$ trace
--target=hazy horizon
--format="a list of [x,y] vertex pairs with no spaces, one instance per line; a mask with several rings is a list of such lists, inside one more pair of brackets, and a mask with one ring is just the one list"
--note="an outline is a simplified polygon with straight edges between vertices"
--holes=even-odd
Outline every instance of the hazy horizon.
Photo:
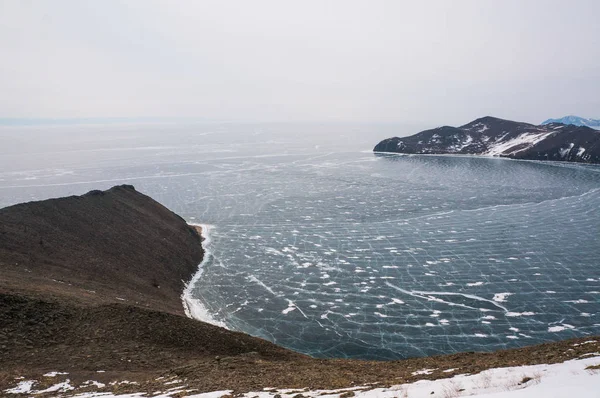
[[572,114],[592,118],[600,118],[600,26],[597,22],[600,3],[591,0],[563,1],[488,1],[484,0],[412,2],[310,1],[299,3],[265,0],[253,2],[181,1],[118,1],[88,2],[68,0],[23,2],[0,0],[0,48],[4,57],[0,67],[0,119],[22,120],[141,119],[188,119],[225,122],[398,123],[417,125],[460,125],[486,115],[537,124],[544,120]]

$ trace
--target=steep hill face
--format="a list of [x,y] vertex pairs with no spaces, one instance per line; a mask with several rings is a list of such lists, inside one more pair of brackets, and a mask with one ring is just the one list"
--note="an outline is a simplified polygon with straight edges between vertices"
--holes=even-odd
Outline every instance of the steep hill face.
[[200,235],[178,216],[152,199],[138,192],[131,186],[122,185],[103,191],[93,191],[84,195],[26,203],[0,209],[0,291],[32,294],[47,297],[67,297],[75,303],[90,304],[122,303],[182,314],[183,309],[180,297],[186,281],[190,280],[202,259],[203,253]]
[[531,124],[511,121],[492,117],[484,117],[459,127],[446,126],[424,131],[409,137],[395,137],[383,140],[375,146],[374,151],[414,154],[463,154],[496,156],[520,159],[566,161],[592,163],[600,163],[600,132],[585,126],[566,125],[558,123],[537,126]]

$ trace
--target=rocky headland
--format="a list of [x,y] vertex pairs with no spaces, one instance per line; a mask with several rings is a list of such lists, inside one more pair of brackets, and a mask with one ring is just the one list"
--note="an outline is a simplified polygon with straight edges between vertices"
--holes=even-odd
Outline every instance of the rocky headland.
[[374,152],[387,152],[409,154],[453,154],[495,156],[517,159],[579,162],[586,163],[600,163],[600,131],[585,126],[557,123],[537,125],[501,119],[489,116],[477,119],[460,127],[444,126],[420,132],[409,137],[392,137],[379,142],[374,148]]

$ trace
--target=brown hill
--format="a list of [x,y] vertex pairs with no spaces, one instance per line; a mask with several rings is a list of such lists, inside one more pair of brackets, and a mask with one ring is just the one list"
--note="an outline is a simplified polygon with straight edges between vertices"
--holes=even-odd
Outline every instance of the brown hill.
[[150,198],[138,192],[131,186],[115,186],[107,191],[92,191],[84,195],[26,203],[0,209],[0,268],[4,277],[0,280],[0,289],[10,292],[17,291],[36,295],[66,297],[76,302],[93,304],[119,302],[180,314],[184,313],[180,298],[185,282],[191,278],[203,256],[200,235],[178,216]]

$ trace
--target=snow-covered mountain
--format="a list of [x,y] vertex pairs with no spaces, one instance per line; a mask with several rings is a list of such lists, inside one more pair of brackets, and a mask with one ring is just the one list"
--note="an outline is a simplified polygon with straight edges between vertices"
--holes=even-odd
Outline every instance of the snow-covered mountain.
[[579,116],[570,115],[557,119],[549,119],[541,123],[545,125],[553,123],[557,123],[568,124],[578,126],[586,126],[600,131],[600,119],[595,119],[579,117]]
[[375,152],[389,152],[413,154],[468,154],[507,157],[519,159],[565,161],[592,163],[600,163],[600,132],[585,126],[566,125],[559,123],[553,123],[538,126],[531,124],[506,120],[487,116],[458,127],[445,126],[423,131],[408,137],[395,137],[383,140],[373,148]]

